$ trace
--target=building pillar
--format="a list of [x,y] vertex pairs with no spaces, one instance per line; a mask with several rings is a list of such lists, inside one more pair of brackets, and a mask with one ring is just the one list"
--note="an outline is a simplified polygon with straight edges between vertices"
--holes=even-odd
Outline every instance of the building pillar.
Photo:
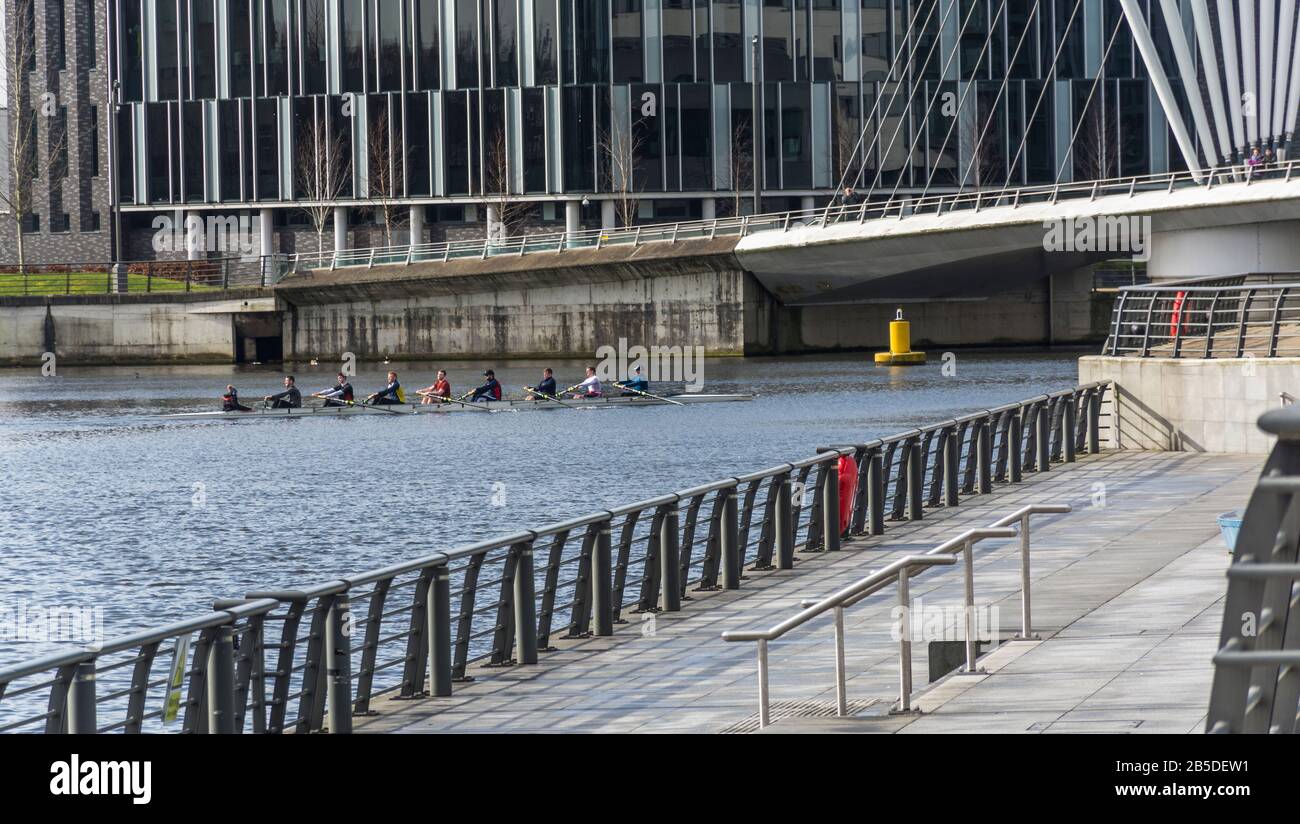
[[488,204],[485,209],[486,231],[486,235],[488,239],[495,242],[499,242],[505,239],[504,227],[499,224],[498,211],[494,205]]
[[425,206],[421,205],[413,205],[410,207],[409,222],[409,241],[410,245],[419,245],[425,243],[424,230]]
[[347,207],[338,206],[334,208],[334,252],[340,252],[348,250],[348,214]]
[[565,203],[565,229],[566,233],[572,234],[581,231],[581,201],[570,200]]
[[716,206],[717,202],[715,198],[706,198],[702,200],[701,211],[703,220],[716,220]]
[[206,238],[205,223],[201,214],[197,212],[187,212],[184,218],[184,231],[186,255],[188,260],[200,260],[206,258]]
[[814,196],[804,196],[801,200],[801,211],[810,212],[817,209]]
[[262,208],[259,213],[259,223],[260,255],[264,258],[271,257],[274,253],[274,247],[273,210],[269,208]]
[[603,200],[601,203],[601,224],[603,229],[611,229],[616,227],[615,203],[611,200]]

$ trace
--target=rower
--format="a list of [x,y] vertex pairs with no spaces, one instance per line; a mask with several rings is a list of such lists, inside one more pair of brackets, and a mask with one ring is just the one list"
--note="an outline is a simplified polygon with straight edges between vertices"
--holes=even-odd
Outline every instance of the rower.
[[637,396],[642,393],[647,393],[650,387],[648,381],[642,376],[642,370],[640,366],[636,366],[628,380],[622,383],[626,390],[621,393],[624,396]]
[[276,409],[301,408],[302,404],[302,398],[300,390],[296,386],[294,377],[290,375],[284,378],[285,391],[277,394],[265,396],[264,401],[270,402],[271,408]]
[[529,393],[530,399],[542,399],[553,398],[556,394],[557,387],[552,368],[544,368],[542,380],[538,383],[536,387],[526,387]]
[[484,401],[500,401],[502,397],[502,389],[492,369],[488,369],[483,374],[487,380],[483,385],[476,387],[471,398],[471,402]]
[[451,394],[451,388],[445,370],[438,370],[436,382],[426,389],[417,391],[417,393],[423,396],[422,404],[428,404],[441,403],[443,399],[450,398]]
[[384,388],[366,398],[366,402],[376,405],[389,405],[402,404],[406,402],[405,392],[398,381],[398,377],[396,371],[388,371],[387,376],[388,383]]
[[223,411],[227,412],[236,411],[243,412],[252,411],[251,407],[243,405],[239,402],[237,391],[233,385],[228,385],[225,393],[222,397],[223,407]]
[[354,389],[344,374],[341,372],[336,375],[337,379],[336,385],[329,390],[313,393],[313,397],[325,398],[325,407],[351,406],[354,399]]
[[573,396],[575,398],[595,398],[603,396],[603,391],[601,383],[596,374],[595,368],[590,366],[586,368],[586,378],[573,388],[581,391]]

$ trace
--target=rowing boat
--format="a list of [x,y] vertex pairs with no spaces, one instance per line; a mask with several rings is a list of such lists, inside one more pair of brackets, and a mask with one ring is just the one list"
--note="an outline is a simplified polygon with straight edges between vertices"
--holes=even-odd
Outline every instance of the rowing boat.
[[613,396],[597,398],[565,399],[563,404],[552,400],[527,400],[521,399],[478,402],[472,407],[456,404],[399,404],[374,407],[352,406],[307,406],[290,409],[275,409],[256,407],[247,412],[231,411],[214,411],[165,414],[158,417],[169,419],[244,419],[366,415],[378,410],[410,415],[482,411],[497,412],[513,412],[570,409],[599,409],[629,407],[684,405],[749,401],[755,399],[753,394],[683,394],[659,399],[635,396]]

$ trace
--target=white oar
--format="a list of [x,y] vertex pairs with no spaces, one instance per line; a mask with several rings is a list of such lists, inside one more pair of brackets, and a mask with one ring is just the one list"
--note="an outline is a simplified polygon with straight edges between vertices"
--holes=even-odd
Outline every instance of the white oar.
[[423,397],[437,397],[439,402],[453,403],[480,411],[491,413],[499,411],[480,406],[475,403],[447,397],[437,396],[432,393],[421,390],[416,390],[415,393]]
[[622,390],[632,392],[637,395],[680,406],[686,406],[682,403],[668,398],[655,395],[650,393],[635,389],[617,382],[612,382],[612,385]]

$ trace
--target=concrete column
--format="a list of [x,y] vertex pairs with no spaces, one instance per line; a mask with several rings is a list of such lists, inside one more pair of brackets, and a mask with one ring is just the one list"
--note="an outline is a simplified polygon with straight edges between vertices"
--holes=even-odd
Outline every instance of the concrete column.
[[274,255],[273,209],[264,208],[259,211],[259,223],[260,255],[265,258]]
[[702,219],[707,220],[712,220],[716,219],[716,206],[717,202],[715,198],[706,198],[702,200]]
[[186,256],[188,260],[200,260],[206,258],[206,239],[205,222],[201,213],[197,212],[187,212],[184,224]]
[[347,208],[339,206],[334,208],[334,249],[337,253],[348,249],[348,213]]
[[610,229],[616,227],[615,205],[612,200],[606,200],[601,202],[601,222],[602,228]]
[[424,234],[424,230],[425,206],[421,205],[414,205],[410,206],[409,223],[410,245],[417,245],[425,243]]
[[485,210],[486,220],[486,235],[489,240],[493,240],[500,241],[505,239],[505,234],[504,227],[499,225],[498,212],[496,207],[492,205],[487,205]]
[[801,198],[801,211],[809,212],[816,209],[815,198],[811,196],[805,196]]
[[570,201],[565,202],[565,231],[568,233],[575,233],[580,231],[581,201]]

